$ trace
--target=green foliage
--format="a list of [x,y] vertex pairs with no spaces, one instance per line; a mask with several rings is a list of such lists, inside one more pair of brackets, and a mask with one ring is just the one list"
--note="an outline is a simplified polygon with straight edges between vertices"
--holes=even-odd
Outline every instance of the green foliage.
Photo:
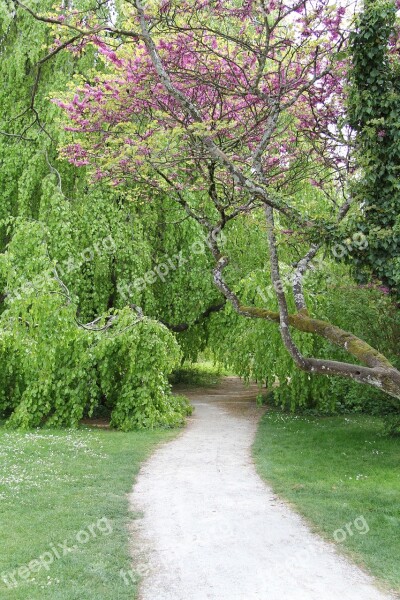
[[185,363],[179,368],[172,373],[170,380],[173,384],[182,384],[186,386],[207,387],[212,387],[217,385],[223,375],[227,375],[230,373],[219,365],[201,360],[199,363]]
[[[325,413],[366,411],[375,414],[395,413],[398,409],[398,402],[377,390],[358,384],[348,379],[300,372],[282,344],[279,330],[276,324],[260,320],[245,320],[239,317],[230,306],[222,314],[213,317],[213,324],[210,328],[210,343],[218,360],[226,366],[247,379],[255,379],[270,390],[270,397],[277,405],[290,410],[312,410]],[[316,315],[354,333],[377,347],[396,363],[398,363],[399,327],[399,315],[387,296],[373,288],[357,286],[349,274],[346,266],[329,263],[328,269],[314,271],[307,279],[308,303]],[[257,269],[242,280],[237,290],[243,303],[277,310],[271,284],[262,269]],[[292,330],[293,337],[305,355],[348,361],[348,355],[320,337]]]
[[104,405],[111,411],[111,425],[123,430],[148,427],[181,425],[189,409],[184,399],[172,397],[168,376],[180,360],[180,352],[174,336],[161,324],[150,319],[138,320],[136,313],[128,308],[117,309],[97,322],[97,329],[101,329],[109,318],[115,319],[115,324],[103,331],[89,331],[77,326],[77,299],[70,296],[53,274],[42,224],[22,221],[14,224],[14,234],[6,252],[1,257],[1,272],[6,281],[7,296],[4,310],[0,318],[0,341],[1,379],[0,412],[7,417],[9,426],[28,428],[45,424],[49,426],[77,426],[83,416],[92,414],[96,407]]
[[[144,314],[172,322],[196,318],[199,306],[207,307],[208,299],[216,296],[211,282],[200,275],[210,260],[206,253],[194,256],[189,247],[201,235],[198,226],[181,218],[183,211],[172,209],[173,203],[167,198],[150,198],[138,188],[115,189],[89,181],[84,169],[77,169],[58,159],[58,146],[63,135],[58,119],[60,110],[48,100],[54,93],[65,89],[75,74],[87,77],[93,68],[102,69],[91,50],[80,56],[62,53],[43,66],[35,103],[40,122],[29,111],[16,119],[27,107],[36,73],[36,63],[51,47],[54,38],[47,25],[34,20],[23,10],[14,10],[7,1],[0,4],[0,44],[1,52],[0,129],[16,135],[25,130],[24,139],[0,136],[0,253],[0,361],[0,411],[8,417],[9,426],[29,427],[44,424],[62,426],[76,425],[83,416],[100,410],[110,413],[113,426],[123,429],[181,424],[189,409],[186,401],[171,395],[168,375],[180,361],[180,351],[174,337],[160,323],[147,319],[135,325],[136,314],[125,306],[132,303],[142,307]],[[132,285],[167,259],[180,253],[188,258],[187,268],[180,268],[177,258],[164,281],[159,278],[139,288]],[[111,330],[99,333],[79,329],[76,322],[86,323],[100,317],[99,325],[106,323],[102,315],[118,316]],[[39,12],[46,13],[52,6],[46,0],[40,0]],[[87,1],[79,0],[79,8],[84,11]],[[68,289],[70,300],[65,299],[63,284]],[[185,299],[180,291],[186,287],[188,295]],[[55,279],[54,266],[62,284]],[[194,349],[188,334],[188,348]]]
[[360,276],[370,271],[396,293],[400,293],[400,111],[400,68],[396,47],[399,31],[396,16],[396,7],[394,1],[368,0],[358,18],[356,28],[351,37],[352,67],[350,71],[348,114],[350,123],[356,132],[357,155],[361,176],[354,181],[352,191],[362,208],[360,216],[353,218],[353,228],[367,236],[368,248],[361,253],[356,251],[351,257]]
[[107,405],[112,407],[111,425],[125,431],[137,428],[145,428],[157,426],[174,426],[183,425],[184,417],[190,414],[190,408],[184,398],[171,395],[168,376],[180,360],[179,348],[172,334],[164,327],[156,322],[148,320],[132,328],[132,314],[128,309],[124,309],[119,315],[118,327],[112,336],[103,336],[97,346],[95,354],[97,360],[101,393],[106,399]]
[[400,437],[400,414],[389,414],[384,417],[384,421],[385,433],[393,437]]
[[[58,159],[57,147],[64,141],[58,108],[48,100],[65,92],[74,76],[83,81],[107,67],[92,47],[83,53],[59,53],[43,69],[35,102],[40,122],[26,109],[36,74],[36,62],[51,49],[53,34],[46,25],[0,0],[0,49],[1,53],[0,129],[14,135],[24,131],[24,139],[0,136],[0,326],[0,408],[12,425],[25,427],[42,424],[75,425],[83,415],[103,411],[111,413],[112,425],[122,429],[180,424],[188,409],[186,403],[171,396],[168,375],[184,360],[195,361],[202,352],[214,352],[218,360],[236,373],[268,384],[278,404],[294,409],[394,411],[389,400],[383,402],[383,396],[342,379],[329,379],[299,372],[282,346],[277,325],[240,318],[229,308],[175,337],[154,318],[170,324],[193,323],[204,310],[222,300],[212,281],[213,262],[201,227],[170,197],[130,184],[118,188],[90,181],[84,168],[78,169]],[[350,97],[352,123],[358,133],[359,156],[364,178],[355,184],[356,193],[365,204],[365,219],[353,225],[367,234],[369,248],[355,248],[352,254],[360,267],[373,264],[374,273],[393,286],[400,270],[396,254],[400,227],[394,213],[399,213],[397,185],[384,169],[378,178],[377,159],[396,175],[398,155],[397,138],[398,82],[396,66],[385,49],[392,31],[393,7],[369,3],[356,35],[363,36],[367,26],[378,35],[358,42],[354,36],[355,66]],[[316,314],[353,331],[396,360],[396,318],[389,301],[376,290],[357,288],[346,267],[329,261],[324,269],[317,269],[307,282],[309,301]],[[226,277],[246,303],[277,308],[265,268],[268,258],[263,213],[253,212],[226,224],[226,254],[232,259]],[[293,190],[300,211],[329,221],[332,210],[319,190],[305,183],[298,191],[295,166]],[[305,248],[302,232],[278,240],[284,277]],[[324,342],[306,334],[293,333],[304,354],[347,360],[345,355]],[[192,192],[189,198],[192,208],[216,220],[207,194]],[[76,325],[98,319],[97,326],[105,325],[107,316],[115,318],[114,325],[104,332],[86,331]],[[149,318],[138,323],[130,304],[138,305]],[[38,7],[43,14],[52,7],[48,0],[40,0]],[[368,59],[380,65],[377,73],[365,66]],[[384,116],[386,136],[376,138]],[[87,0],[78,0],[79,9],[85,11]],[[384,192],[376,203],[376,190]]]

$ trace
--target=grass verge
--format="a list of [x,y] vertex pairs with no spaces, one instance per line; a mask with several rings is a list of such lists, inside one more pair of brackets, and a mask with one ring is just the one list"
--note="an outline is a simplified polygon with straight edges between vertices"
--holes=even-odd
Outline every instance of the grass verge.
[[335,543],[355,561],[396,591],[400,592],[400,439],[384,437],[382,433],[382,423],[380,419],[362,415],[329,417],[322,418],[283,414],[277,411],[270,411],[262,418],[253,450],[257,467],[261,476],[269,482],[277,494],[286,499],[304,516],[313,527],[327,539]]
[[0,427],[0,460],[2,467],[0,478],[0,597],[9,600],[122,600],[135,598],[137,582],[135,576],[121,577],[121,569],[128,573],[131,569],[129,555],[127,525],[129,518],[127,495],[142,462],[158,443],[174,436],[176,431],[145,431],[124,433],[105,430],[84,429],[63,431],[37,430],[26,433],[7,431]]

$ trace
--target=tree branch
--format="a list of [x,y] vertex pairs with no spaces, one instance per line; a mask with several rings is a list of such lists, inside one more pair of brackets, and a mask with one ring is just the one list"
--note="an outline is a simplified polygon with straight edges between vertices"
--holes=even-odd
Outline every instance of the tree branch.
[[[400,373],[383,354],[355,335],[328,322],[310,317],[302,313],[287,315],[287,324],[297,330],[306,333],[320,336],[348,353],[367,366],[363,366],[343,362],[301,357],[299,367],[308,372],[317,373],[325,375],[335,375],[350,378],[360,383],[371,385],[384,391],[395,398],[400,399]],[[243,305],[237,295],[233,292],[225,281],[222,272],[229,262],[228,257],[220,257],[214,270],[214,281],[216,286],[232,305],[238,314],[251,318],[258,318],[272,322],[281,323],[281,313],[263,308]]]
[[[201,138],[211,157],[219,161],[226,169],[237,183],[254,197],[258,198],[268,205],[276,209],[302,226],[309,226],[314,224],[305,220],[299,212],[282,200],[271,196],[265,189],[242,173],[229,158],[215,143],[211,137],[204,134]],[[143,4],[138,0],[134,0],[135,5],[139,16],[142,36],[155,70],[161,83],[165,89],[178,103],[189,118],[198,123],[203,123],[202,115],[199,109],[179,90],[173,84],[169,75],[165,69],[147,25],[144,8]]]
[[294,296],[295,303],[297,311],[308,311],[303,290],[303,279],[304,275],[308,268],[311,261],[316,255],[321,248],[321,244],[313,244],[305,256],[297,263],[296,268],[293,277],[293,284],[292,284]]

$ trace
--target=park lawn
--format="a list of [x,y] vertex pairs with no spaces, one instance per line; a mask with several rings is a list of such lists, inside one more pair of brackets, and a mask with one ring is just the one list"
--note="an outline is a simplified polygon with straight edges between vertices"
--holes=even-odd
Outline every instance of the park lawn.
[[[277,494],[291,503],[299,513],[303,515],[315,530],[331,541],[342,540],[344,530],[346,538],[336,545],[380,580],[396,591],[400,591],[400,440],[382,435],[382,423],[380,419],[362,415],[327,417],[313,417],[285,414],[275,410],[269,410],[261,421],[253,449],[256,465],[261,476],[270,483]],[[365,517],[357,520],[358,529],[354,524],[356,517]],[[346,530],[347,523],[353,524]]]
[[[132,572],[123,579],[120,573],[122,568],[127,574],[131,569],[128,545],[127,524],[130,518],[127,495],[142,462],[159,443],[172,438],[177,431],[145,431],[124,433],[90,428],[75,430],[35,430],[27,433],[8,431],[0,426],[0,598],[10,600],[132,600],[136,597],[137,578]],[[8,576],[13,572],[17,586],[10,588],[13,579]],[[30,563],[30,567],[14,572]]]

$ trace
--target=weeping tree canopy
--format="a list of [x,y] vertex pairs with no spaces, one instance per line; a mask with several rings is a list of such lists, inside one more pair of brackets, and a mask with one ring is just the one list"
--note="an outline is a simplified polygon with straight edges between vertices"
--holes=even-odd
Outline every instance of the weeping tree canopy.
[[2,111],[0,122],[2,256],[0,275],[3,290],[0,321],[3,374],[1,409],[12,425],[29,426],[44,423],[74,424],[103,405],[112,410],[112,423],[119,428],[178,424],[187,412],[187,404],[171,396],[168,375],[184,357],[193,359],[205,349],[243,376],[267,382],[282,405],[337,408],[345,395],[352,406],[361,406],[363,399],[397,409],[400,396],[400,373],[397,369],[398,317],[395,302],[399,282],[398,179],[398,66],[395,60],[399,34],[394,3],[370,2],[353,18],[350,11],[323,0],[292,2],[185,1],[96,3],[82,1],[72,8],[12,0],[1,3]]

